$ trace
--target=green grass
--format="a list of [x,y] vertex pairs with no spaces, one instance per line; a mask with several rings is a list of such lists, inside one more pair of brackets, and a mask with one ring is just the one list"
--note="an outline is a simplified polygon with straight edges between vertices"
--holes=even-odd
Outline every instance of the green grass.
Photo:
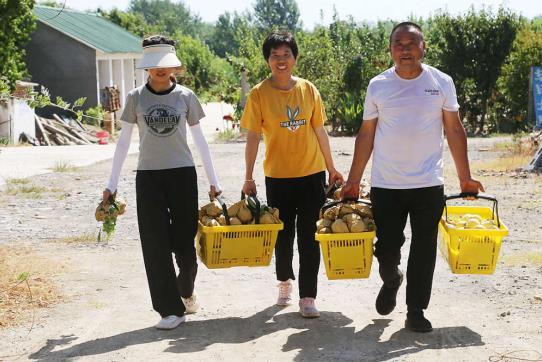
[[20,185],[27,184],[31,181],[27,178],[10,178],[6,180],[6,184],[11,185]]
[[42,198],[42,193],[48,190],[44,187],[25,183],[21,184],[14,184],[8,183],[7,185],[6,194],[8,195],[15,196],[20,195],[29,198],[39,199]]
[[245,136],[244,134],[236,130],[230,129],[226,129],[224,130],[219,132],[216,138],[217,141],[222,142],[233,142],[240,141],[244,140]]
[[72,172],[76,170],[77,168],[68,162],[64,161],[60,160],[62,161],[57,161],[52,169],[52,171],[57,172]]
[[69,244],[92,244],[97,243],[97,241],[96,236],[91,233],[84,233],[84,234],[55,239],[52,241],[59,242]]

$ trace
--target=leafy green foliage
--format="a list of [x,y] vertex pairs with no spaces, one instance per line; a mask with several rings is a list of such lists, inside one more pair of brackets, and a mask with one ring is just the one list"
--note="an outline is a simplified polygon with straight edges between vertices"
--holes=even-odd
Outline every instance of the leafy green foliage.
[[497,83],[497,89],[494,95],[495,101],[490,113],[491,123],[497,132],[515,132],[528,129],[533,126],[527,118],[528,114],[529,85],[530,67],[542,65],[542,27],[537,27],[534,21],[531,23],[525,23],[520,30],[512,47],[512,50],[502,68],[502,74]]
[[185,72],[179,77],[181,83],[192,89],[197,94],[202,97],[221,97],[224,89],[230,84],[237,83],[236,76],[231,67],[226,60],[216,57],[209,48],[209,47],[199,40],[189,36],[176,33],[173,37],[177,43],[177,54],[185,68]]
[[32,9],[34,5],[34,0],[0,0],[0,44],[2,44],[0,51],[0,75],[6,78],[8,86],[12,92],[15,88],[15,82],[22,79],[27,73],[24,61],[25,52],[24,45],[30,40],[30,36],[36,27],[35,23],[35,19],[32,13]]
[[256,20],[256,24],[262,31],[269,31],[273,29],[285,29],[294,32],[300,28],[299,18],[300,14],[296,0],[256,0],[254,7],[254,12]]
[[146,22],[151,26],[155,26],[160,32],[172,35],[180,31],[188,35],[195,37],[200,37],[203,23],[199,17],[191,13],[187,5],[182,1],[174,2],[170,0],[131,0],[129,7],[129,12],[143,17]]
[[152,25],[148,24],[142,13],[125,12],[117,9],[114,9],[109,12],[99,9],[98,12],[104,17],[114,23],[124,28],[135,35],[142,37],[146,37],[151,35],[160,33],[165,31],[165,28],[161,24]]
[[240,45],[239,39],[236,35],[240,29],[248,29],[251,25],[252,18],[250,14],[242,15],[236,12],[232,13],[227,12],[221,15],[220,15],[207,42],[214,53],[223,58],[229,55],[238,56]]
[[453,17],[447,13],[441,13],[430,19],[429,24],[430,30],[427,37],[429,45],[434,49],[428,57],[431,62],[454,79],[456,85],[459,102],[465,110],[470,130],[474,132],[483,132],[489,104],[503,65],[513,44],[519,24],[518,16],[502,8],[495,14],[483,9],[477,12],[472,8],[464,15]]

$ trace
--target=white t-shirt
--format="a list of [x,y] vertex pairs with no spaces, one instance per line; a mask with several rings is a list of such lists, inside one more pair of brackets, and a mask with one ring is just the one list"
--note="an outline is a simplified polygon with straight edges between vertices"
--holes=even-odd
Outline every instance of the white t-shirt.
[[127,96],[124,110],[120,119],[129,123],[137,123],[140,138],[138,170],[155,170],[194,166],[194,162],[186,138],[186,125],[195,126],[205,115],[201,105],[195,94],[189,89],[178,84],[173,88],[165,92],[152,93],[145,84],[130,91]]
[[443,110],[456,112],[459,108],[454,84],[451,77],[433,67],[423,64],[423,72],[415,79],[403,79],[398,76],[394,66],[370,80],[366,95],[363,117],[364,121],[378,118],[374,143],[371,183],[375,187],[395,189],[409,189],[443,185]]

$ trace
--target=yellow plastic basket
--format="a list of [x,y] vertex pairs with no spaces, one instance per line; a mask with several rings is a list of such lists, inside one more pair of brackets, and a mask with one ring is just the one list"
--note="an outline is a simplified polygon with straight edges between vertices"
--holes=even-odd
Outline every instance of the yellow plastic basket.
[[[493,197],[479,195],[478,197],[494,201],[494,208],[486,207],[454,206],[447,206],[444,214],[439,223],[439,248],[443,256],[447,261],[453,274],[493,274],[495,270],[503,237],[508,234],[508,229],[498,218],[498,211],[496,212],[497,203]],[[446,212],[448,216],[468,214],[476,214],[486,219],[493,219],[499,223],[499,229],[491,229],[487,230],[479,229],[462,229],[450,228],[446,223]],[[448,198],[457,198],[457,194]]]
[[368,278],[371,270],[373,253],[373,241],[375,237],[375,231],[370,232],[358,233],[315,234],[315,239],[320,242],[321,249],[327,277],[331,280],[340,279],[349,279]]
[[279,230],[283,230],[283,224],[232,225],[228,226],[217,226],[209,227],[203,226],[200,221],[198,228],[198,232],[196,238],[196,245],[197,253],[200,259],[209,269],[226,268],[238,266],[269,266]]

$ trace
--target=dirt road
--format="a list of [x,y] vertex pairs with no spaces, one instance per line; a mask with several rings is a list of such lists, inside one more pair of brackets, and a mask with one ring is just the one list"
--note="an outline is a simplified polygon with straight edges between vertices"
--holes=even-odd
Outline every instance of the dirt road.
[[[33,177],[31,184],[41,188],[40,196],[0,193],[0,242],[16,247],[24,247],[62,267],[53,277],[64,300],[53,308],[37,310],[33,324],[29,321],[18,327],[0,330],[0,360],[67,360],[104,361],[131,360],[274,361],[278,360],[369,361],[483,361],[506,354],[523,358],[542,358],[542,219],[542,177],[480,172],[477,176],[500,201],[500,215],[511,231],[504,243],[496,273],[488,276],[452,275],[440,254],[437,260],[431,304],[426,314],[436,328],[430,334],[415,334],[402,329],[406,313],[404,284],[399,292],[397,309],[387,317],[378,316],[373,305],[380,286],[376,258],[369,279],[329,281],[321,264],[317,304],[323,315],[319,319],[307,320],[300,317],[295,306],[282,309],[274,306],[277,291],[273,265],[262,268],[239,268],[209,270],[201,263],[195,287],[203,307],[198,314],[189,316],[186,323],[173,331],[158,331],[153,328],[159,317],[152,309],[145,276],[137,231],[134,185],[136,158],[135,154],[127,159],[118,189],[128,200],[128,212],[120,219],[115,236],[107,245],[89,242],[96,230],[93,212],[110,169],[110,162],[104,162],[66,173],[52,173]],[[211,148],[227,201],[237,201],[244,169],[243,152],[244,144],[215,144]],[[487,151],[493,139],[469,140],[470,157],[480,170],[497,158],[497,153]],[[353,138],[332,138],[331,143],[338,168],[346,174],[352,158]],[[446,191],[455,192],[458,187],[448,153]],[[200,205],[206,202],[207,181],[198,159]],[[260,195],[265,195],[262,171],[262,144],[256,167],[256,177]],[[404,270],[409,246],[408,235],[401,264]],[[70,242],[78,238],[87,242]]]

